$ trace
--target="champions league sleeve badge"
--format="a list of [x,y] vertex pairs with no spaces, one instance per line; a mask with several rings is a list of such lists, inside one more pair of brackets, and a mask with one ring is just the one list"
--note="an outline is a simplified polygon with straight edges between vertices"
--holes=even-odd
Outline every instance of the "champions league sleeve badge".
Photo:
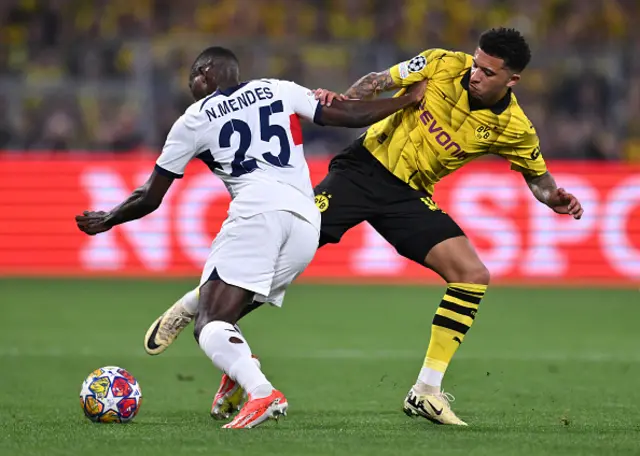
[[417,55],[408,62],[407,67],[408,71],[412,73],[421,71],[426,65],[427,63],[426,57],[425,57],[421,55]]

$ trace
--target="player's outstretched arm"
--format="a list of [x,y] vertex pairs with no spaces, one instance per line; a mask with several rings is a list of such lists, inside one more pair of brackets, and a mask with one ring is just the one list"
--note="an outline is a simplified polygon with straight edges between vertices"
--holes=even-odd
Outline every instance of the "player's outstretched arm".
[[359,128],[368,126],[385,118],[399,110],[417,104],[423,99],[426,88],[426,80],[415,84],[403,95],[393,98],[367,101],[353,100],[337,100],[330,106],[324,106],[320,114],[319,123],[330,126],[336,126],[354,128]]
[[157,209],[160,205],[166,193],[170,187],[174,179],[158,173],[154,170],[147,182],[137,189],[124,201],[109,212],[99,211],[84,211],[82,215],[75,216],[76,222],[79,229],[89,235],[93,235],[107,231],[114,226],[144,217]]
[[569,193],[563,188],[558,188],[552,174],[548,172],[535,177],[524,174],[523,175],[532,193],[536,199],[549,207],[557,213],[571,215],[575,219],[580,219],[584,211],[578,199],[573,194]]
[[371,100],[377,95],[382,92],[399,88],[393,80],[389,69],[381,72],[373,72],[364,76],[357,81],[343,94],[338,94],[329,90],[320,88],[315,90],[316,99],[318,99],[322,105],[331,106],[334,100],[341,101],[350,99],[359,100]]
[[399,88],[393,80],[389,69],[379,72],[373,72],[364,76],[354,83],[344,94],[347,98],[366,100],[364,99],[370,99],[382,92]]

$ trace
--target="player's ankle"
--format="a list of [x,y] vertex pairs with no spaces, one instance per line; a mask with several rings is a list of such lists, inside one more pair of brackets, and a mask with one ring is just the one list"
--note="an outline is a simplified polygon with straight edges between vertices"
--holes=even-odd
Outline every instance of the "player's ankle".
[[439,392],[444,376],[444,372],[430,367],[423,366],[420,371],[417,380],[416,385],[420,384],[436,388]]
[[431,395],[435,394],[440,393],[441,389],[439,385],[429,385],[419,380],[417,380],[413,387],[414,391],[418,394],[423,395]]
[[182,299],[182,306],[184,310],[193,316],[197,313],[198,304],[199,298],[199,288],[190,291],[185,294]]
[[273,390],[273,386],[269,383],[259,385],[252,390],[248,392],[250,399],[259,399],[270,396]]

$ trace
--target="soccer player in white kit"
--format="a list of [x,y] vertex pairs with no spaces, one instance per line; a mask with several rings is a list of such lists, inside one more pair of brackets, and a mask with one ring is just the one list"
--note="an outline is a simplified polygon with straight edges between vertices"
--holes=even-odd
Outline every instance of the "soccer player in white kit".
[[89,235],[101,233],[117,225],[148,215],[158,207],[173,181],[182,177],[187,164],[194,158],[202,160],[225,184],[232,198],[226,219],[213,243],[201,277],[194,333],[201,348],[217,367],[248,392],[248,400],[238,414],[225,428],[252,428],[267,420],[285,414],[288,406],[286,397],[272,385],[254,361],[248,343],[235,325],[255,301],[281,306],[287,287],[307,266],[317,250],[320,227],[320,213],[314,202],[314,194],[303,152],[299,116],[325,126],[363,127],[382,119],[396,111],[416,104],[423,96],[425,85],[417,86],[397,98],[369,101],[338,101],[329,106],[322,106],[311,91],[292,82],[272,79],[262,79],[240,83],[238,59],[230,50],[218,47],[204,49],[193,64],[190,85],[197,79],[206,97],[191,105],[174,124],[148,181],[121,204],[109,211],[87,211],[75,218],[79,229]]

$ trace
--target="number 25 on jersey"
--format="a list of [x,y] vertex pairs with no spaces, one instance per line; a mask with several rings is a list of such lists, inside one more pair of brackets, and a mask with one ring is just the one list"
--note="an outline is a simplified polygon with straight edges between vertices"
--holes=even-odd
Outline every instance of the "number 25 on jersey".
[[[247,151],[249,150],[252,140],[252,132],[248,124],[242,120],[232,119],[225,123],[220,131],[219,140],[219,144],[221,148],[227,148],[231,147],[231,139],[234,133],[240,134],[240,142],[231,165],[232,167],[230,175],[234,177],[238,177],[244,174],[252,172],[259,167],[256,158],[246,158]],[[287,167],[289,162],[291,150],[286,130],[282,126],[278,125],[270,124],[270,115],[284,112],[282,101],[278,100],[268,106],[264,106],[259,109],[260,123],[260,140],[264,142],[269,142],[274,136],[278,138],[280,142],[280,150],[279,154],[275,155],[271,152],[262,153],[263,160],[275,167]]]

